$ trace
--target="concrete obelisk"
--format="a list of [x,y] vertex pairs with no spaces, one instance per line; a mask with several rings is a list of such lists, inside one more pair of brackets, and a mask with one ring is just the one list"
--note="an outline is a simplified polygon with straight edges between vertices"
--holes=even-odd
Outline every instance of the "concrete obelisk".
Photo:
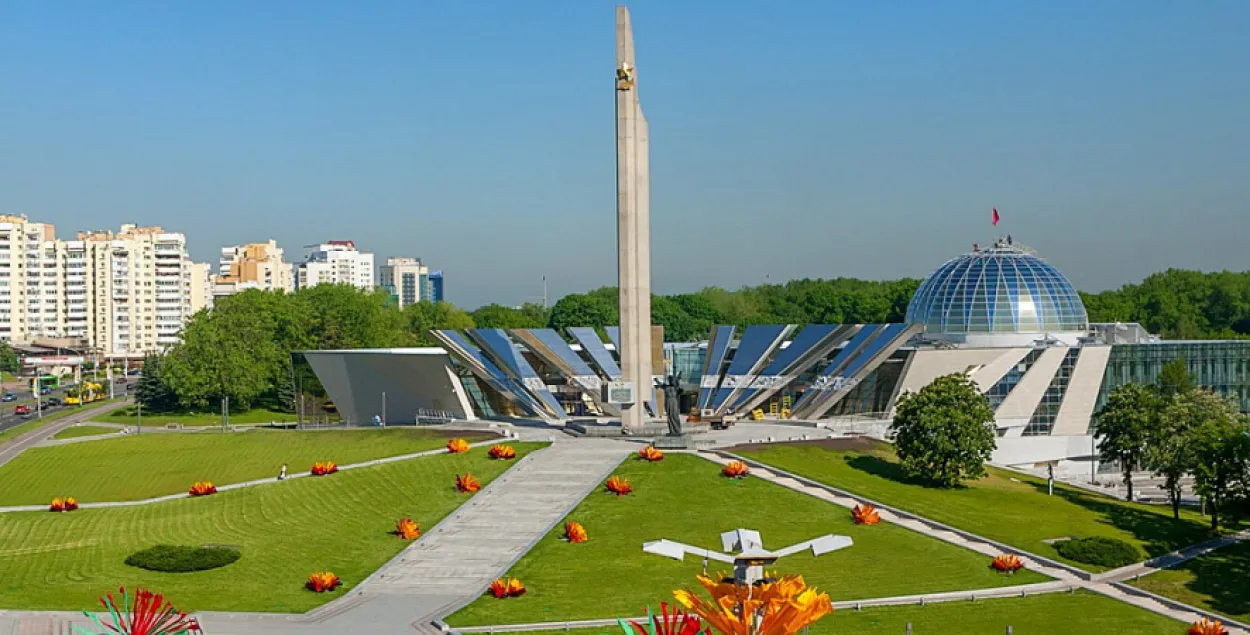
[[648,126],[639,104],[633,39],[629,11],[624,5],[616,7],[616,113],[618,260],[618,279],[621,347],[620,355],[623,379],[635,385],[636,403],[623,408],[622,424],[625,429],[639,429],[647,419],[645,403],[650,397],[653,385],[651,363],[649,185],[649,151]]

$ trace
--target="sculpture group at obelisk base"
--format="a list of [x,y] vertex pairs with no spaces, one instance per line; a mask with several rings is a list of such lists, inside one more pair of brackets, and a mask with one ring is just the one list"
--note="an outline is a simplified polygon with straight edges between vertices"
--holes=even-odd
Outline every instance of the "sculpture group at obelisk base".
[[616,72],[615,76],[616,116],[618,255],[618,277],[622,379],[634,385],[635,403],[622,406],[622,427],[627,430],[639,430],[647,420],[646,405],[654,386],[651,365],[651,323],[648,134],[648,126],[639,104],[637,74],[629,10],[623,5],[616,9]]

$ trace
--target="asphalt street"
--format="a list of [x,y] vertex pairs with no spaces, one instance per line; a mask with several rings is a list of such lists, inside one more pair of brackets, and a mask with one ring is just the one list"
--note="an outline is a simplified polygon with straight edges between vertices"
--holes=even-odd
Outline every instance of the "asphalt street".
[[[36,401],[30,391],[12,391],[19,398],[12,402],[0,402],[0,433],[36,418]],[[125,384],[117,383],[114,388],[114,395],[120,397],[130,393],[135,378],[128,378]],[[66,387],[62,387],[40,397],[41,402],[45,402],[49,397],[55,397],[63,402],[65,398]],[[49,407],[43,403],[43,415],[58,412],[66,408],[75,408],[79,406],[69,406]],[[14,411],[15,407],[22,404],[30,406],[31,415],[17,415]],[[103,389],[107,392],[108,386],[104,385]],[[103,379],[98,383],[104,384]],[[1,390],[0,395],[5,393]]]

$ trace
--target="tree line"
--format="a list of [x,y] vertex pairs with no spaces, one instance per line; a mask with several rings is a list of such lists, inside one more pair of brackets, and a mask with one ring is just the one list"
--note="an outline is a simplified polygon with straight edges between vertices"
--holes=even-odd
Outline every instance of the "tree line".
[[[284,407],[292,391],[289,351],[305,349],[334,349],[437,345],[429,335],[430,329],[603,327],[619,324],[616,287],[606,287],[563,297],[550,308],[531,303],[516,307],[491,304],[468,311],[446,302],[413,304],[399,309],[385,292],[365,292],[346,286],[321,285],[290,294],[252,290],[219,300],[215,308],[193,316],[184,328],[183,341],[160,359],[150,359],[149,393],[161,396],[145,408],[174,404],[186,408],[204,408],[227,397],[240,408],[262,402]],[[692,293],[652,296],[652,322],[664,327],[665,341],[695,341],[705,339],[713,325],[901,322],[920,280],[877,281],[838,279],[807,279],[728,290],[712,286]],[[1097,294],[1082,294],[1092,321],[1133,321],[1169,338],[1250,337],[1250,273],[1207,273],[1171,270],[1150,276],[1141,283]]]
[[1174,515],[1178,519],[1185,479],[1192,476],[1195,492],[1204,499],[1213,530],[1250,510],[1250,420],[1239,412],[1236,404],[1210,391],[1192,385],[1183,358],[1165,364],[1155,385],[1128,384],[1115,389],[1097,415],[1096,435],[1101,459],[1119,464],[1129,500],[1133,500],[1133,473],[1144,468],[1163,481]]

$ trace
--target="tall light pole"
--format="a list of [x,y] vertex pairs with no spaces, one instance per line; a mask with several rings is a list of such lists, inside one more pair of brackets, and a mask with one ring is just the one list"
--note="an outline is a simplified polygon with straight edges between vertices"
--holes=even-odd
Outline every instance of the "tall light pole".
[[386,393],[384,390],[381,394],[382,405],[381,412],[381,427],[386,427],[387,421],[387,414]]

